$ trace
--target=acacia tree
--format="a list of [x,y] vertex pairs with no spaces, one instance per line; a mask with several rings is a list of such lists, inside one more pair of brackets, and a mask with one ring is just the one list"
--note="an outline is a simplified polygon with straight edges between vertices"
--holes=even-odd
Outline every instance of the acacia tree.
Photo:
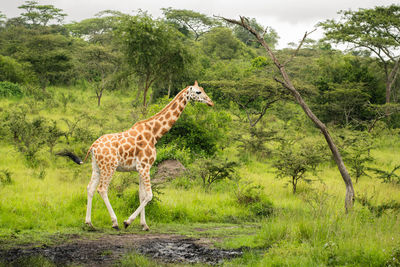
[[37,1],[26,1],[25,4],[18,7],[19,9],[23,9],[26,11],[20,15],[26,22],[30,22],[30,24],[35,25],[39,25],[46,26],[50,20],[55,20],[59,23],[62,22],[66,14],[62,13],[62,9],[57,8],[52,5],[39,5]]
[[162,8],[163,13],[167,20],[167,21],[171,22],[179,27],[179,30],[183,33],[187,33],[191,32],[194,36],[194,40],[197,41],[201,36],[207,32],[212,28],[221,24],[217,20],[207,16],[207,15],[196,12],[191,10],[179,9],[174,9],[170,7],[168,8]]
[[394,83],[398,74],[400,66],[400,5],[392,5],[387,7],[376,7],[372,9],[360,9],[357,11],[341,11],[338,13],[343,15],[339,21],[331,20],[327,20],[319,24],[325,31],[325,39],[341,43],[353,44],[353,49],[368,50],[377,56],[383,66],[386,80],[386,103],[390,103],[391,91]]
[[304,41],[308,37],[307,31],[292,57],[284,63],[280,62],[270,47],[265,41],[261,33],[257,32],[254,28],[251,27],[247,18],[241,16],[240,21],[231,19],[223,18],[226,21],[241,26],[249,31],[264,48],[276,67],[278,68],[283,80],[275,77],[274,79],[290,92],[295,98],[306,114],[320,130],[324,136],[332,153],[334,159],[343,178],[346,188],[345,207],[347,211],[352,208],[354,201],[354,190],[351,178],[345,166],[340,153],[324,123],[318,119],[318,118],[311,110],[303,99],[301,95],[292,82],[285,68],[286,66],[300,49]]
[[146,107],[147,103],[147,95],[150,87],[156,80],[163,79],[167,80],[170,74],[182,72],[187,65],[192,61],[191,57],[189,53],[181,39],[181,34],[176,30],[160,20],[153,20],[147,13],[141,13],[135,16],[124,16],[119,27],[116,32],[122,44],[126,57],[125,57],[133,72],[139,79],[139,83],[143,92],[143,106]]

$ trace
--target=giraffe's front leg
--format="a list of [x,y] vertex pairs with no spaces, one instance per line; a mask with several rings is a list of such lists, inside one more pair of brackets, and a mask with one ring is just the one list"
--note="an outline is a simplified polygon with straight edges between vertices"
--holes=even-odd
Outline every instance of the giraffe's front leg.
[[[142,200],[140,205],[134,212],[124,223],[125,228],[127,228],[138,215],[142,212],[147,204],[151,200],[153,196],[151,188],[150,179],[150,166],[148,166],[144,168],[140,168],[139,172],[140,174],[140,178],[143,182],[143,189],[144,187],[143,194],[143,200]],[[143,225],[144,230],[146,230],[144,226]]]

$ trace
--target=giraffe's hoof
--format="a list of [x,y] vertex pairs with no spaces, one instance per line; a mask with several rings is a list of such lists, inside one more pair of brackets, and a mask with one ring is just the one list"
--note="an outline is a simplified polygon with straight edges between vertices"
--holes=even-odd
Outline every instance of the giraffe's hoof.
[[127,221],[124,221],[124,228],[126,229],[130,224],[127,223]]
[[96,228],[90,223],[85,223],[83,227],[84,230],[91,231],[96,231]]
[[114,225],[116,226],[112,226],[112,228],[118,231],[120,230],[120,229],[118,225]]
[[145,226],[142,226],[142,230],[145,231],[149,231],[150,229],[147,225],[143,225]]

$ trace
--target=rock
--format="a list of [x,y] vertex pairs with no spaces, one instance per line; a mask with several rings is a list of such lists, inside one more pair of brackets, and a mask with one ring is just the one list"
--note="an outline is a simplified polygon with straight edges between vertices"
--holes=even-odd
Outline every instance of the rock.
[[186,170],[186,168],[177,160],[165,160],[160,163],[157,167],[157,171],[153,179],[152,180],[153,183],[159,183],[168,179],[172,178],[176,178],[182,175]]

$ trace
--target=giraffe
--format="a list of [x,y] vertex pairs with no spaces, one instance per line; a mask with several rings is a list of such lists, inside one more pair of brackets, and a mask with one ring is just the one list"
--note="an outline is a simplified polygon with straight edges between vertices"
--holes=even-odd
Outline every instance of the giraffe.
[[[113,229],[119,230],[117,218],[108,198],[108,187],[115,171],[126,172],[137,171],[140,177],[139,186],[139,193],[140,205],[127,220],[123,221],[126,229],[140,213],[140,223],[143,230],[148,231],[149,229],[145,219],[145,207],[153,197],[150,180],[150,170],[156,158],[156,150],[155,145],[160,138],[167,133],[178,119],[189,101],[201,102],[213,107],[215,105],[207,95],[202,87],[195,81],[194,85],[187,87],[178,93],[174,99],[159,112],[148,119],[137,122],[128,130],[123,132],[103,135],[94,142],[89,149],[84,161],[85,162],[91,152],[92,164],[92,174],[91,179],[87,187],[87,206],[85,223],[92,228],[91,216],[92,200],[96,189],[104,201],[110,215]],[[73,155],[68,154],[67,156],[71,158],[78,164],[84,163]]]

